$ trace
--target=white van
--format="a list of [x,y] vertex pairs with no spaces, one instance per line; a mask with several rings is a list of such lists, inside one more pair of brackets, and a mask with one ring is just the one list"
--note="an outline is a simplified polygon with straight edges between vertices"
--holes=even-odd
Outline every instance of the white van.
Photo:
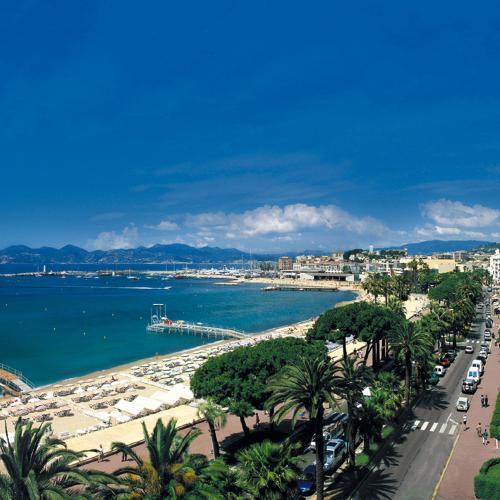
[[440,365],[436,365],[434,368],[434,373],[441,377],[445,375],[446,371],[446,368]]
[[481,376],[484,372],[484,366],[481,360],[477,359],[474,359],[471,364],[471,368],[477,368]]
[[480,382],[481,377],[478,368],[474,367],[471,366],[468,371],[466,377],[466,378],[471,379],[472,379],[478,383]]

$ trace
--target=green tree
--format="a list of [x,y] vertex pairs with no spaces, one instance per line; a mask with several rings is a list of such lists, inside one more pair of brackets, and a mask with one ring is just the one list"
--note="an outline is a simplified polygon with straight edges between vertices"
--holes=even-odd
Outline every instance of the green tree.
[[348,448],[349,463],[353,466],[355,465],[355,441],[359,426],[359,421],[357,411],[358,406],[363,402],[363,390],[368,387],[372,379],[371,371],[362,364],[356,365],[354,360],[349,357],[342,360],[341,367],[341,376],[336,384],[334,388],[335,394],[339,396],[346,402],[348,419],[346,433]]
[[0,474],[0,488],[1,498],[7,500],[22,500],[66,498],[70,495],[69,488],[76,486],[89,485],[92,480],[92,472],[73,468],[70,463],[78,461],[85,457],[85,451],[77,452],[67,449],[64,442],[49,436],[50,426],[46,423],[34,428],[31,422],[23,423],[20,417],[16,422],[13,441],[0,439],[0,458],[6,474]]
[[300,443],[291,443],[288,439],[281,443],[274,443],[266,439],[264,442],[255,444],[243,450],[237,454],[237,463],[240,475],[238,483],[242,490],[254,498],[265,500],[288,500],[294,498],[298,498],[296,490],[296,483],[300,474],[299,465],[302,459],[296,454],[300,448]]
[[318,500],[323,500],[324,474],[324,454],[323,421],[325,407],[328,403],[332,408],[335,404],[332,394],[339,380],[338,373],[338,365],[322,357],[317,358],[301,358],[293,364],[287,366],[270,380],[269,385],[271,395],[266,404],[268,408],[273,407],[279,407],[273,417],[279,422],[292,411],[292,425],[295,425],[299,413],[304,410],[308,413],[310,421],[314,430],[316,443],[316,472],[317,496]]
[[242,347],[238,348],[233,351],[211,358],[196,371],[191,379],[191,387],[196,397],[206,399],[210,397],[217,403],[225,407],[229,405],[231,401],[244,402],[256,409],[262,409],[270,393],[267,383],[270,377],[276,374],[285,366],[303,356],[308,357],[327,356],[327,350],[323,343],[315,342],[307,342],[302,339],[294,338],[281,338],[260,342],[254,346]]
[[236,416],[239,417],[242,428],[244,432],[245,436],[249,436],[250,432],[245,420],[245,418],[249,417],[254,415],[255,411],[252,405],[250,405],[247,401],[231,399],[228,406],[230,412]]
[[123,484],[127,486],[130,495],[139,498],[147,498],[151,500],[175,499],[181,497],[194,486],[196,479],[195,470],[190,466],[188,452],[190,444],[202,433],[198,430],[193,428],[183,437],[179,436],[176,429],[177,421],[172,418],[166,426],[159,418],[151,434],[150,435],[143,421],[142,425],[144,440],[148,454],[148,459],[144,460],[127,444],[115,441],[112,445],[113,450],[123,453],[135,462],[135,466],[121,467],[114,472],[115,476],[122,479]]
[[198,409],[198,416],[206,420],[208,425],[212,443],[214,458],[218,458],[220,455],[220,450],[216,432],[216,430],[225,426],[227,422],[227,416],[223,408],[212,400],[210,397],[205,402],[201,403]]
[[402,323],[401,328],[393,330],[390,335],[389,342],[399,358],[404,364],[405,368],[405,381],[406,405],[408,409],[410,404],[411,394],[412,362],[418,357],[432,354],[432,348],[433,342],[431,337],[428,333],[416,328],[414,323],[406,321]]

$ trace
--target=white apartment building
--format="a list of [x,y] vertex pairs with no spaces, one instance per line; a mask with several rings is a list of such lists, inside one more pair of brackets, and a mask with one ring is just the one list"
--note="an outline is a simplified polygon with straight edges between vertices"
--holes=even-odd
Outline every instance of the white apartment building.
[[500,282],[500,250],[496,248],[495,254],[493,254],[490,258],[490,260],[489,271],[492,276],[493,280],[496,282]]

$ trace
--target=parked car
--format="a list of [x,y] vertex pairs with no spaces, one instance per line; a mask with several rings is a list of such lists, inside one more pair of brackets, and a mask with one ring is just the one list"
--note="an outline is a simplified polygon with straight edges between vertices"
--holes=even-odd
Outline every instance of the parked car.
[[484,351],[480,351],[480,353],[475,357],[483,363],[483,365],[485,364],[487,359],[487,355]]
[[489,343],[484,342],[480,344],[480,349],[483,350],[483,349],[487,351],[489,355],[490,351],[490,347]]
[[456,358],[458,355],[458,351],[457,351],[454,349],[450,349],[446,351],[445,355],[447,355],[450,359],[452,363]]
[[310,464],[305,468],[303,473],[303,477],[297,481],[297,487],[300,492],[304,495],[309,495],[313,493],[316,489],[316,467],[314,464]]
[[451,364],[451,363],[450,359],[446,356],[442,356],[439,360],[438,363],[442,366],[446,368],[448,368]]
[[479,371],[476,367],[472,367],[472,366],[468,369],[466,378],[469,378],[474,380],[478,383],[480,382],[481,378],[481,376]]
[[476,381],[470,378],[465,378],[462,383],[462,392],[466,394],[474,394],[477,389],[477,385],[478,385]]
[[467,345],[465,348],[465,353],[472,354],[474,351],[473,347],[471,345]]
[[332,471],[342,464],[345,460],[347,455],[347,444],[345,440],[339,439],[333,439],[328,442],[326,447],[325,460],[325,470]]
[[491,341],[491,332],[486,333],[485,331],[484,336],[484,340],[487,341]]
[[461,396],[457,399],[456,406],[457,411],[468,411],[469,407],[469,401],[467,397]]
[[440,365],[436,365],[433,370],[434,373],[441,377],[445,375],[446,373],[446,369],[445,367]]
[[429,383],[431,385],[437,385],[440,379],[439,375],[438,375],[433,371],[431,375],[430,374]]
[[478,360],[477,358],[472,361],[471,366],[477,368],[479,371],[480,375],[483,375],[484,371],[484,366],[483,362],[479,359]]

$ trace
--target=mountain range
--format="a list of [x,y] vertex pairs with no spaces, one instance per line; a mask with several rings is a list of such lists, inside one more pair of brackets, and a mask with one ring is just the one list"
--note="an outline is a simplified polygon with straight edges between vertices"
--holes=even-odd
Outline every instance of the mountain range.
[[[252,254],[233,248],[205,247],[199,248],[181,244],[159,244],[149,247],[141,246],[137,248],[129,249],[101,250],[89,251],[73,245],[67,245],[59,249],[50,247],[31,248],[23,245],[10,246],[0,251],[0,263],[65,264],[75,264],[86,263],[91,264],[138,263],[165,263],[176,262],[209,263],[233,263],[243,260],[255,259],[260,261],[275,260],[282,254]],[[494,243],[475,240],[449,241],[433,240],[416,243],[411,243],[397,247],[390,247],[390,249],[407,249],[409,254],[430,254],[434,252],[448,252],[458,250],[469,250],[480,246],[493,245]],[[324,255],[325,251],[315,250],[305,250],[300,252],[291,252],[285,253],[291,257],[306,254],[311,255]]]

